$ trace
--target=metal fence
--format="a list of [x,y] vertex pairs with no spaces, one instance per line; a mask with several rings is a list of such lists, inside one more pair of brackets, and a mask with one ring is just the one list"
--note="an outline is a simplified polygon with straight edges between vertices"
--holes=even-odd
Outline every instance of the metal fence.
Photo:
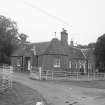
[[13,67],[11,66],[0,66],[0,93],[1,93],[10,88],[12,88],[12,81]]
[[56,70],[43,70],[40,66],[39,70],[38,68],[36,68],[37,70],[38,71],[34,70],[30,73],[34,75],[30,77],[32,77],[33,78],[43,80],[43,79],[48,80],[73,80],[80,81],[78,80],[83,81],[100,80],[104,80],[105,78],[105,73],[88,73],[74,72],[66,71],[62,71],[58,70],[60,71]]

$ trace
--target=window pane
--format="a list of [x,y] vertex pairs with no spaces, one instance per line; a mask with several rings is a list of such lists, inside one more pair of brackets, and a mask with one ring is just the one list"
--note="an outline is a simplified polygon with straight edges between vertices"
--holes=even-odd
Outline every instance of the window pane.
[[58,58],[54,59],[54,67],[60,67],[60,59],[56,59]]

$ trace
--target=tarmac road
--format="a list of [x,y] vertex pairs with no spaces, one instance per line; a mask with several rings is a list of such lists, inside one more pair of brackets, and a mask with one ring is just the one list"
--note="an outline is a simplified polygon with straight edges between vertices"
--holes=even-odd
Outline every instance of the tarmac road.
[[31,88],[36,90],[40,93],[42,94],[49,104],[50,105],[105,105],[105,89],[88,88],[81,87],[72,85],[67,85],[59,84],[58,82],[56,83],[52,82],[48,82],[44,80],[43,81],[37,80],[32,80],[30,79],[28,74],[18,73],[14,73],[13,76],[13,80],[17,82],[21,83]]

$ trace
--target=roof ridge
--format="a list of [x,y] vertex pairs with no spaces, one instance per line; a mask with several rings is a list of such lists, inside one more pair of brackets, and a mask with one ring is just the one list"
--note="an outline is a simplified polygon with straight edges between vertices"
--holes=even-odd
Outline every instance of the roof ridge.
[[33,44],[41,44],[46,43],[50,43],[50,41],[45,41],[47,42],[40,42],[30,43]]
[[79,50],[81,50],[81,49],[74,46],[75,47],[71,47]]

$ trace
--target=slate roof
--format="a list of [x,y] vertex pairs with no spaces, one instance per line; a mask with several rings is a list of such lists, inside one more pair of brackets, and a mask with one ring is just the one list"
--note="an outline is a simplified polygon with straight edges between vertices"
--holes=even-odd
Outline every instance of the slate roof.
[[25,50],[24,48],[20,48],[16,50],[11,56],[21,56],[30,57],[34,54],[29,50]]
[[56,38],[53,38],[50,42],[46,42],[36,43],[32,44],[36,46],[36,54],[38,55],[45,54],[49,54],[49,55],[53,54],[64,55],[68,56],[72,59],[75,59],[73,58],[78,59],[84,59],[85,58],[82,52],[81,53],[81,49],[74,47],[67,46],[63,46],[61,43],[61,41]]
[[36,55],[39,55],[44,54],[45,51],[48,47],[50,43],[51,42],[41,42],[39,43],[34,43],[30,44],[33,46],[31,47],[35,46]]
[[54,54],[58,55],[56,54],[61,55],[68,55],[66,51],[65,50],[64,46],[62,46],[60,41],[56,38],[53,38],[50,43],[48,47],[44,53],[45,54]]
[[[45,55],[43,54],[52,55],[50,54],[54,55],[52,54],[69,56],[70,59],[84,59],[85,58],[81,50],[75,47],[65,46],[62,45],[60,40],[56,39],[58,38],[53,38],[50,42],[46,42],[36,43],[32,43],[30,44],[30,48],[34,48],[32,47],[35,46],[36,55]],[[12,56],[28,56],[26,57],[31,56],[32,56],[33,52],[32,54],[33,51],[29,50],[26,50],[22,48],[21,48],[16,51],[15,52]]]
[[84,56],[82,52],[80,51],[82,50],[75,47],[70,47],[68,48],[69,50],[68,54],[71,59],[84,59]]

